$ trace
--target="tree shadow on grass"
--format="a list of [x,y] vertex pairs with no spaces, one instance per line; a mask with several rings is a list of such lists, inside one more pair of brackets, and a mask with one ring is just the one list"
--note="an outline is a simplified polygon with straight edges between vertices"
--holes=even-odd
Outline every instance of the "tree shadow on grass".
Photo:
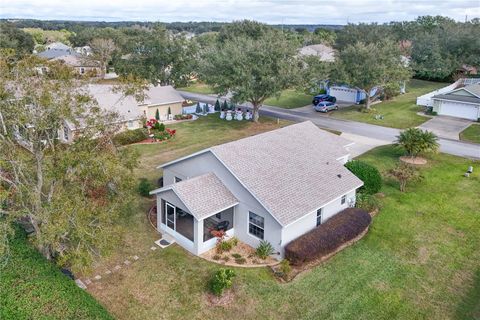
[[475,274],[474,279],[473,287],[469,290],[461,302],[457,307],[456,314],[456,319],[473,319],[477,320],[480,319],[480,269],[478,269]]

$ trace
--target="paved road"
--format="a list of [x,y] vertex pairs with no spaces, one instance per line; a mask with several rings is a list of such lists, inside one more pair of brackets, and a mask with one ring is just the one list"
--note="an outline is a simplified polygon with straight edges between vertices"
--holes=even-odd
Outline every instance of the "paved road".
[[[347,120],[337,119],[319,114],[308,114],[291,109],[286,109],[265,105],[260,109],[260,114],[263,115],[297,122],[309,120],[320,127],[380,140],[392,143],[401,130],[390,128],[369,124]],[[441,152],[464,157],[480,159],[480,145],[471,143],[462,142],[454,140],[441,138],[439,140]],[[215,103],[217,98],[215,96],[179,91],[180,94],[186,99],[198,101],[205,103]],[[244,107],[250,107],[246,104],[241,106]]]

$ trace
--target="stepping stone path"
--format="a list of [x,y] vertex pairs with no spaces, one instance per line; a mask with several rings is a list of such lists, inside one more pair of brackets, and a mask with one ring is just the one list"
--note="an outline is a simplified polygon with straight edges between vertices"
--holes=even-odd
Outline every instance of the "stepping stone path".
[[121,269],[121,266],[120,265],[116,265],[114,268],[116,271],[117,269],[117,271]]
[[78,286],[82,289],[86,289],[87,287],[80,279],[76,279],[75,282],[77,285]]
[[135,255],[134,257],[133,255],[133,260],[135,261],[139,260],[139,257]]
[[109,270],[108,270],[104,273],[107,275],[111,274],[113,272]]
[[126,264],[127,266],[131,264],[132,263],[128,260],[125,260],[124,262],[125,266]]
[[93,282],[89,279],[86,279],[84,282],[85,285],[89,285]]
[[153,251],[154,251],[158,248],[156,247],[151,247],[150,249]]
[[93,278],[98,281],[99,279],[100,281],[102,277],[99,275],[97,275]]

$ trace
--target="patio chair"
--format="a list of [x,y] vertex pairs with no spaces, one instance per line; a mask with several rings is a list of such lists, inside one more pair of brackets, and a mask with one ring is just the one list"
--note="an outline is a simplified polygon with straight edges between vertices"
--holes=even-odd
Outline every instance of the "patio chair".
[[226,220],[224,221],[219,222],[216,226],[216,230],[218,231],[223,230],[223,231],[227,231],[229,225],[229,221]]

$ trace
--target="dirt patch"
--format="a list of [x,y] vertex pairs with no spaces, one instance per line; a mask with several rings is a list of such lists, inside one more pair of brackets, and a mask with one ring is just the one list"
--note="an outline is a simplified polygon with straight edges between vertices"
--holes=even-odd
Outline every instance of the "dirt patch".
[[234,290],[230,289],[223,292],[225,293],[221,296],[217,296],[210,293],[206,293],[205,296],[206,303],[211,306],[225,306],[229,305],[233,300],[234,302],[235,295]]
[[425,247],[420,247],[418,251],[418,256],[420,264],[425,264],[429,260],[430,254],[427,248]]
[[399,158],[401,159],[400,160],[405,163],[416,165],[425,165],[427,162],[428,161],[424,158],[420,157],[416,157],[412,158],[412,157],[403,156]]

